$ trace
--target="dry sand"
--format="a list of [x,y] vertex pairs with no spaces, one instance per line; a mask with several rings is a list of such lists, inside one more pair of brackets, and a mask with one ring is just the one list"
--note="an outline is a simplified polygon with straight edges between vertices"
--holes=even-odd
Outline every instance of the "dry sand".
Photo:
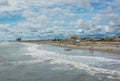
[[47,44],[56,46],[68,48],[75,49],[80,49],[87,50],[98,51],[107,52],[111,53],[120,54],[120,43],[117,43],[113,42],[115,43],[107,42],[106,43],[104,42],[100,43],[102,42],[92,43],[88,42],[90,43],[83,42],[81,43],[79,43],[75,45],[71,44],[63,43],[59,44],[61,43],[47,43]]

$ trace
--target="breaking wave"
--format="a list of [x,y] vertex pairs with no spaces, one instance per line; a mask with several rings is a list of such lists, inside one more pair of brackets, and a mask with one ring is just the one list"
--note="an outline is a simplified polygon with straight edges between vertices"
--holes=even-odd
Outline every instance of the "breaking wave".
[[[84,70],[88,72],[89,73],[99,73],[111,75],[117,76],[114,78],[119,78],[120,80],[120,60],[117,60],[109,58],[97,56],[84,56],[84,53],[81,57],[81,55],[77,56],[72,55],[60,54],[59,52],[49,51],[41,49],[39,48],[42,48],[42,45],[33,44],[31,45],[32,44],[21,43],[24,45],[21,50],[18,51],[22,54],[20,55],[27,55],[31,57],[33,59],[31,60],[26,61],[22,61],[6,62],[0,63],[0,65],[14,64],[18,65],[19,64],[27,64],[38,63],[42,63],[46,62],[50,64],[57,65],[55,64],[68,66],[68,68],[72,68],[75,69],[75,68]],[[9,44],[7,43],[6,43],[5,44]],[[3,44],[5,43],[1,43]],[[17,42],[16,44],[18,44]],[[116,67],[115,65],[116,63]]]

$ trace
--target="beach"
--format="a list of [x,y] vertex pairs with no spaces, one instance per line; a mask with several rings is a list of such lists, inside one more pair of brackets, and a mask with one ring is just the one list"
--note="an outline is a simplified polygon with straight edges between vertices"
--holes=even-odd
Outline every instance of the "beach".
[[[116,44],[111,44],[113,43],[109,44],[102,44],[98,43],[94,44],[91,43],[87,44],[84,43],[84,45],[80,44],[75,45],[69,44],[61,44],[61,45],[58,43],[50,43],[48,44],[53,45],[67,48],[76,49],[90,50],[93,51],[100,51],[112,53],[120,54],[120,47],[116,46]],[[120,46],[120,45],[119,44],[119,46]]]
[[76,49],[88,50],[93,51],[98,51],[111,53],[120,54],[120,42],[82,42],[74,44],[71,44],[66,42],[52,41],[48,41],[34,42],[33,41],[29,43],[45,44],[56,46],[65,48]]

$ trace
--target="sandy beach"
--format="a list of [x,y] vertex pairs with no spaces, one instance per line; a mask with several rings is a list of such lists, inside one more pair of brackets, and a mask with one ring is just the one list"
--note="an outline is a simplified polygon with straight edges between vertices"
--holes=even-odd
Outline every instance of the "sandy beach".
[[96,44],[86,45],[77,45],[67,44],[63,44],[59,45],[58,43],[48,43],[51,45],[63,47],[67,48],[76,49],[90,50],[93,51],[100,51],[112,53],[120,54],[120,47],[116,47],[116,45],[110,45],[106,44],[100,45]]
[[66,43],[67,42],[60,43],[58,40],[57,42],[53,41],[44,41],[40,42],[30,42],[33,43],[42,44],[46,44],[60,47],[74,49],[80,49],[84,50],[97,51],[107,52],[111,53],[120,54],[120,42],[82,42],[74,44]]

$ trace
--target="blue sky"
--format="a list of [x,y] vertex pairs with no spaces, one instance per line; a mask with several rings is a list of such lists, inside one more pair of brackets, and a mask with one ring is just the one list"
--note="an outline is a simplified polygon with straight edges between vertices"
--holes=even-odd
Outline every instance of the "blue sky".
[[113,36],[117,36],[120,35],[120,1],[118,0],[0,0],[0,40],[16,39],[16,38],[20,37],[24,39],[42,39],[61,38],[65,38],[70,36],[73,34],[75,34],[81,37],[88,36],[98,37],[103,36],[109,37]]

